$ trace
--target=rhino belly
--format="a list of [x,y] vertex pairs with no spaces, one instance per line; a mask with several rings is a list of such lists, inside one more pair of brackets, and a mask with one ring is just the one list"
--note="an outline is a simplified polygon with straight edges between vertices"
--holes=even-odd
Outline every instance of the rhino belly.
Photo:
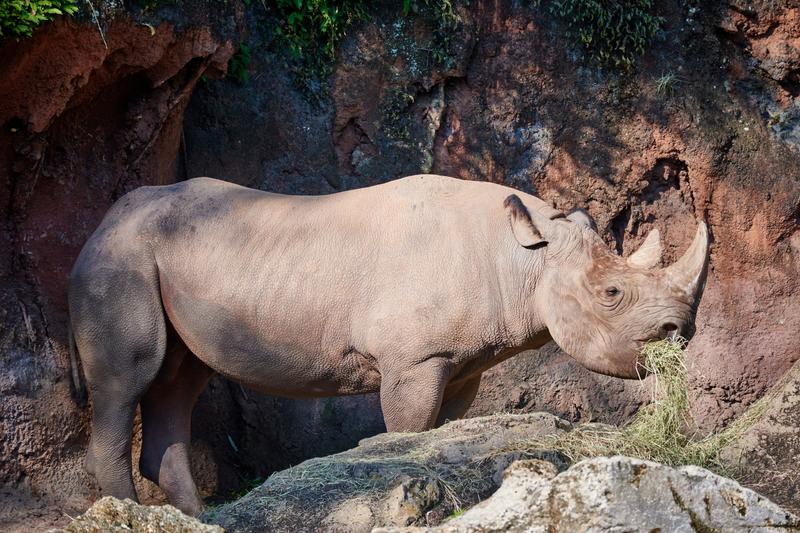
[[171,287],[162,278],[162,298],[167,316],[181,339],[196,356],[216,371],[232,380],[269,394],[292,397],[316,397],[365,393],[378,391],[380,384],[380,375],[372,358],[353,349],[345,338],[324,338],[307,327],[307,321],[287,320],[285,316],[259,316],[247,310],[251,308],[247,303],[229,299],[211,300],[196,297]]

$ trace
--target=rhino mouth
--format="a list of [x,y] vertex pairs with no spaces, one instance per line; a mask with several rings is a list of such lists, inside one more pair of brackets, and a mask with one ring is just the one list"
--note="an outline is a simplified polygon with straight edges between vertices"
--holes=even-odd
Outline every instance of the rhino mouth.
[[640,380],[651,374],[645,364],[644,348],[648,343],[653,342],[664,341],[675,342],[683,338],[680,330],[677,327],[666,330],[662,329],[657,335],[642,339],[635,340],[636,348],[636,358],[634,366],[635,372],[637,376]]
[[662,329],[646,337],[638,338],[634,339],[639,351],[648,342],[665,340],[672,341],[677,340],[681,335],[679,328],[675,327],[666,330]]

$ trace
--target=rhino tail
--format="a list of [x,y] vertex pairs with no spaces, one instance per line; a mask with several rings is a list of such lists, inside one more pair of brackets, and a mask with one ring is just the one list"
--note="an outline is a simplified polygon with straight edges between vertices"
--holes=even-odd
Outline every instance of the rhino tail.
[[77,349],[71,323],[68,323],[68,333],[67,331],[69,352],[70,373],[72,388],[72,393],[74,398],[79,405],[85,405],[87,398],[85,380],[82,375],[78,358]]

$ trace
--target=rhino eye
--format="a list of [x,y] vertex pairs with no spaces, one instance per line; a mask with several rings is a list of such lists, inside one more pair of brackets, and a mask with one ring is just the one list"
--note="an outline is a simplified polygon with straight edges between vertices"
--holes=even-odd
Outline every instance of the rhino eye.
[[618,295],[620,292],[618,288],[613,286],[606,288],[605,291],[606,296],[610,297],[614,297]]

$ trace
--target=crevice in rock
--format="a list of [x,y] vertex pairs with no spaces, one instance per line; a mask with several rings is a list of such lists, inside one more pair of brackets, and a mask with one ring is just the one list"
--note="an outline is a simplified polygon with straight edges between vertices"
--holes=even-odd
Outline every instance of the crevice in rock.
[[800,96],[800,71],[792,71],[784,79],[778,80],[774,80],[793,98]]
[[698,533],[719,533],[716,529],[709,526],[704,523],[694,510],[685,502],[673,485],[669,481],[669,487],[674,501],[679,508],[688,515],[692,529]]
[[611,219],[610,226],[610,231],[615,244],[615,249],[618,254],[622,254],[625,235],[631,216],[631,210],[630,203],[627,203],[625,207],[616,215]]
[[680,193],[682,201],[692,209],[694,205],[693,195],[688,178],[688,165],[682,159],[672,156],[658,158],[652,168],[644,174],[643,181],[644,185],[629,195],[624,206],[609,222],[608,230],[613,240],[617,253],[622,254],[624,250],[624,243],[627,235],[638,235],[641,223],[652,223],[654,219],[654,214],[648,211],[647,206],[651,206],[666,196],[676,191]]
[[660,198],[664,193],[670,189],[681,189],[681,173],[688,173],[687,163],[677,158],[672,157],[658,158],[653,168],[644,175],[644,178],[648,184],[637,196],[641,201],[651,204]]
[[445,141],[448,134],[447,124],[449,124],[452,104],[451,103],[454,94],[462,88],[468,87],[467,81],[466,77],[458,76],[460,77],[449,77],[442,81],[443,90],[442,110],[438,126],[431,143],[432,161],[432,169],[439,169],[441,163],[439,155],[443,151],[446,153],[448,149]]
[[[369,137],[359,124],[359,117],[351,117],[339,131],[334,133],[333,144],[339,163],[340,171],[347,173],[352,173],[357,165],[358,160],[358,156],[354,157],[354,153],[357,149],[364,153],[375,150]],[[332,184],[335,188],[339,188]]]

